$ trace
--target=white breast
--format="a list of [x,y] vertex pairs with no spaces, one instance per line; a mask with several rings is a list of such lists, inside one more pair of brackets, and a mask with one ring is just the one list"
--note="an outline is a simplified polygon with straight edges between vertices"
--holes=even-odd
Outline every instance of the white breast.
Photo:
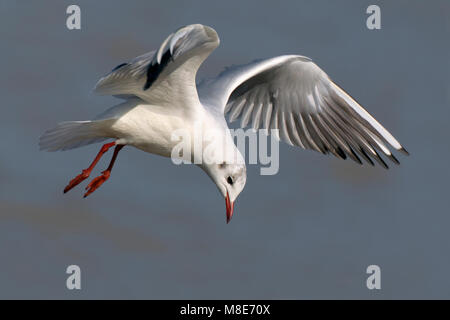
[[[228,151],[236,149],[226,128],[207,112],[183,112],[184,108],[171,108],[169,113],[164,106],[150,105],[142,102],[138,104],[118,106],[110,110],[105,116],[115,114],[116,121],[111,126],[108,130],[109,135],[117,138],[119,143],[131,145],[146,152],[160,155],[166,157],[171,157],[174,147],[179,146],[182,138],[190,147],[190,152],[192,156],[192,161],[204,161],[206,156],[211,156],[211,151],[218,157],[215,161],[223,161],[222,151]],[[196,110],[204,110],[203,107]],[[175,113],[174,110],[180,110]]]

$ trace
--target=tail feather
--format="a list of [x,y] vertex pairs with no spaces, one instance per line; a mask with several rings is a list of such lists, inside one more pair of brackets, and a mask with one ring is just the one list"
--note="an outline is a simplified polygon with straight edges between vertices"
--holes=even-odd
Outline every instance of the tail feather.
[[105,136],[100,129],[102,121],[71,121],[59,123],[56,127],[46,131],[40,138],[39,144],[40,150],[55,151],[62,150],[67,150],[102,141],[109,139],[109,137]]

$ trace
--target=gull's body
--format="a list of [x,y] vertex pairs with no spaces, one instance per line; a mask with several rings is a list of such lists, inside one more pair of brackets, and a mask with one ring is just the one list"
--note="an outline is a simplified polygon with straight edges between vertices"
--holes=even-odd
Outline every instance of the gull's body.
[[[158,49],[120,65],[99,81],[95,89],[96,93],[116,96],[126,101],[101,114],[91,121],[64,122],[41,136],[40,147],[50,151],[65,150],[108,139],[114,139],[113,143],[105,144],[91,166],[78,176],[66,187],[65,193],[87,177],[103,153],[115,145],[115,151],[111,163],[107,170],[88,185],[88,195],[101,185],[108,177],[118,153],[123,146],[130,145],[147,152],[171,158],[178,140],[174,138],[173,133],[182,130],[193,137],[200,128],[203,148],[210,144],[225,151],[223,157],[212,163],[204,160],[204,153],[196,153],[192,146],[192,158],[212,179],[226,199],[227,207],[227,221],[231,218],[234,201],[244,187],[246,179],[245,164],[231,137],[225,117],[228,112],[231,121],[240,118],[242,128],[250,124],[255,129],[278,129],[279,139],[291,144],[344,158],[348,156],[359,163],[361,157],[373,165],[372,158],[387,168],[377,150],[398,164],[398,162],[387,146],[406,152],[397,140],[355,101],[332,81],[321,69],[308,58],[294,55],[281,56],[227,69],[216,77],[196,85],[196,73],[201,64],[219,44],[217,33],[210,27],[199,25],[191,25],[178,30],[167,38]],[[219,135],[213,140],[207,138],[207,133],[213,131]],[[231,154],[238,158],[227,158]]]
[[[117,144],[131,145],[146,152],[160,155],[166,157],[171,157],[172,150],[179,141],[172,137],[172,133],[182,129],[194,136],[195,124],[202,123],[204,131],[216,129],[220,121],[213,117],[201,107],[197,107],[194,112],[188,113],[181,112],[167,113],[164,108],[158,105],[149,104],[138,98],[134,99],[130,99],[108,110],[103,114],[97,117],[96,121],[110,121],[107,119],[114,119],[104,126],[104,135],[110,137],[117,137]],[[185,108],[183,104],[180,104],[179,109]],[[225,127],[222,132],[226,134]]]

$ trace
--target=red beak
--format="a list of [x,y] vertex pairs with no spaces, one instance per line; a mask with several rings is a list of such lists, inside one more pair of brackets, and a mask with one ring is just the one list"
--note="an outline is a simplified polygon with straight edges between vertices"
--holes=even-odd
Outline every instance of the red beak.
[[227,191],[227,195],[225,200],[226,202],[226,214],[227,224],[229,223],[233,215],[234,206],[234,202],[231,202],[230,199],[228,192]]

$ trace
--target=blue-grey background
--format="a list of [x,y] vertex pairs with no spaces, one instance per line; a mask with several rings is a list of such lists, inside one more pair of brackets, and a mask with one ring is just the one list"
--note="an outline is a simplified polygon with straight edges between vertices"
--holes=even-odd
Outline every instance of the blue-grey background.
[[[1,73],[0,162],[0,298],[235,298],[297,299],[310,298],[450,298],[449,169],[449,23],[450,1],[126,1],[24,1],[0,0]],[[200,23],[215,27],[221,38],[221,45],[200,69],[199,78],[214,75],[227,65],[245,63],[254,59],[292,53],[309,56],[361,103],[406,146],[412,156],[397,156],[402,164],[389,170],[359,165],[281,144],[280,171],[276,176],[260,176],[258,166],[249,166],[247,185],[237,202],[233,221],[226,226],[224,200],[206,175],[194,166],[175,166],[167,159],[147,154],[129,147],[122,150],[110,180],[86,200],[82,198],[83,184],[66,195],[61,192],[66,183],[90,163],[100,146],[94,145],[66,152],[52,153],[38,152],[38,136],[61,120],[87,120],[120,100],[95,96],[90,92],[97,80],[118,64],[157,47],[167,35],[182,25]],[[78,264],[82,271],[82,291],[66,290],[66,266]],[[369,291],[366,287],[366,267],[372,264],[380,265],[382,273],[382,290]],[[66,7],[74,3],[81,7],[82,30],[69,31],[66,27]],[[382,30],[371,31],[366,28],[366,9],[371,3],[381,6]],[[94,177],[108,164],[109,154],[93,173]]]

